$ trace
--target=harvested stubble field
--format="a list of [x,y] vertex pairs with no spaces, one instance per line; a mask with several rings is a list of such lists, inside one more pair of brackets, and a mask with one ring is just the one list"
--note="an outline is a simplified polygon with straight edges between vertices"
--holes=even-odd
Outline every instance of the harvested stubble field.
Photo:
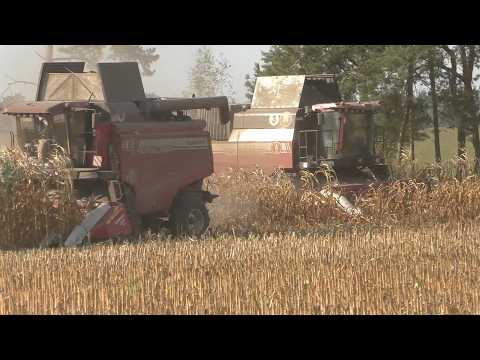
[[[72,192],[62,170],[65,165],[60,155],[52,165],[57,171],[53,172],[27,162],[20,154],[6,153],[1,157],[3,168],[0,184],[2,235],[0,249],[0,314],[341,314],[437,314],[480,313],[479,269],[480,227],[477,223],[480,212],[480,180],[473,176],[460,181],[442,175],[438,188],[430,188],[420,181],[397,182],[373,190],[358,202],[363,216],[348,217],[331,202],[320,196],[312,185],[312,178],[307,176],[299,190],[283,174],[269,178],[260,173],[233,173],[223,177],[211,177],[206,184],[209,189],[222,195],[211,207],[212,226],[209,234],[198,240],[184,239],[174,240],[166,235],[145,234],[141,239],[127,243],[104,243],[77,249],[18,249],[38,246],[41,237],[48,231],[68,231],[78,214],[72,205]],[[60,206],[52,210],[45,191],[54,184]]]
[[396,227],[381,230],[355,229],[318,234],[295,234],[257,235],[239,238],[232,235],[224,235],[196,241],[180,240],[159,241],[152,237],[146,242],[118,245],[98,245],[80,249],[35,250],[0,253],[0,314],[439,314],[480,313],[480,296],[479,225],[471,223],[453,226],[451,224],[421,229]]

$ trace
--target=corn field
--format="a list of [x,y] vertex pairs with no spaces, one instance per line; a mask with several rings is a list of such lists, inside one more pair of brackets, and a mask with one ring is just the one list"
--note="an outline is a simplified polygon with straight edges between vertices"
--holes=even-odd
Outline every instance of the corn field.
[[48,163],[35,162],[23,152],[13,149],[0,151],[0,249],[9,249],[31,247],[38,247],[47,234],[52,233],[67,234],[81,218],[73,193],[73,188],[68,172],[69,162],[59,149]]
[[480,216],[480,177],[470,175],[461,181],[451,177],[443,179],[437,186],[432,187],[420,178],[412,178],[408,180],[399,180],[373,187],[365,194],[354,201],[362,213],[358,216],[347,215],[344,210],[338,207],[335,199],[323,197],[315,186],[315,180],[312,175],[305,174],[299,187],[284,174],[273,177],[266,177],[260,172],[241,172],[219,177],[212,177],[207,184],[212,191],[222,194],[211,209],[213,223],[211,228],[221,231],[235,231],[242,233],[260,233],[293,230],[316,230],[340,226],[380,226],[403,225],[408,227],[477,220]]

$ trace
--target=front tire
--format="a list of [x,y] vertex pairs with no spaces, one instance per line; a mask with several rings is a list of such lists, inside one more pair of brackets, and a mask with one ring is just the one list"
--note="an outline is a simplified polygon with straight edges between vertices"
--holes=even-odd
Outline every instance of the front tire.
[[133,190],[128,186],[124,186],[124,193],[127,212],[130,221],[132,226],[132,235],[136,237],[140,235],[143,231],[143,225],[142,220],[140,216],[136,210],[135,201],[135,194]]
[[376,165],[371,169],[375,177],[378,181],[385,182],[390,180],[392,176],[391,168],[388,165],[384,164],[379,164],[377,165]]
[[178,196],[175,200],[171,210],[169,225],[171,232],[176,236],[188,236],[199,237],[207,230],[210,221],[207,208],[206,208],[205,204],[200,195],[193,193],[185,193]]

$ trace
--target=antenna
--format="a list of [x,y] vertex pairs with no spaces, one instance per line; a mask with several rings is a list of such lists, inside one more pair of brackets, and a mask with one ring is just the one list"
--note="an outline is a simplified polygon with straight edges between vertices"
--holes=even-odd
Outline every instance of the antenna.
[[76,73],[75,73],[66,67],[65,68],[65,69],[76,77],[82,84],[90,93],[90,96],[88,100],[89,103],[93,95],[94,98],[95,97],[94,93],[85,83],[81,78],[76,75]]

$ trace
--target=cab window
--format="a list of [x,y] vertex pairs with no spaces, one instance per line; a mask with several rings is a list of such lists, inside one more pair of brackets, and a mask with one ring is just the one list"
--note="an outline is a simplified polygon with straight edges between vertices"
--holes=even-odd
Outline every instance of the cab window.
[[66,150],[68,149],[67,142],[67,132],[65,115],[63,114],[53,116],[52,123],[53,136],[57,144],[59,145]]
[[344,135],[344,144],[343,148],[345,154],[359,154],[368,153],[370,149],[370,145],[369,126],[368,118],[366,114],[347,114],[347,120],[345,124]]
[[340,114],[337,112],[327,112],[322,114],[322,119],[320,123],[320,128],[322,136],[323,144],[326,154],[325,152],[324,156],[329,157],[335,155],[337,145],[339,140],[340,118]]

